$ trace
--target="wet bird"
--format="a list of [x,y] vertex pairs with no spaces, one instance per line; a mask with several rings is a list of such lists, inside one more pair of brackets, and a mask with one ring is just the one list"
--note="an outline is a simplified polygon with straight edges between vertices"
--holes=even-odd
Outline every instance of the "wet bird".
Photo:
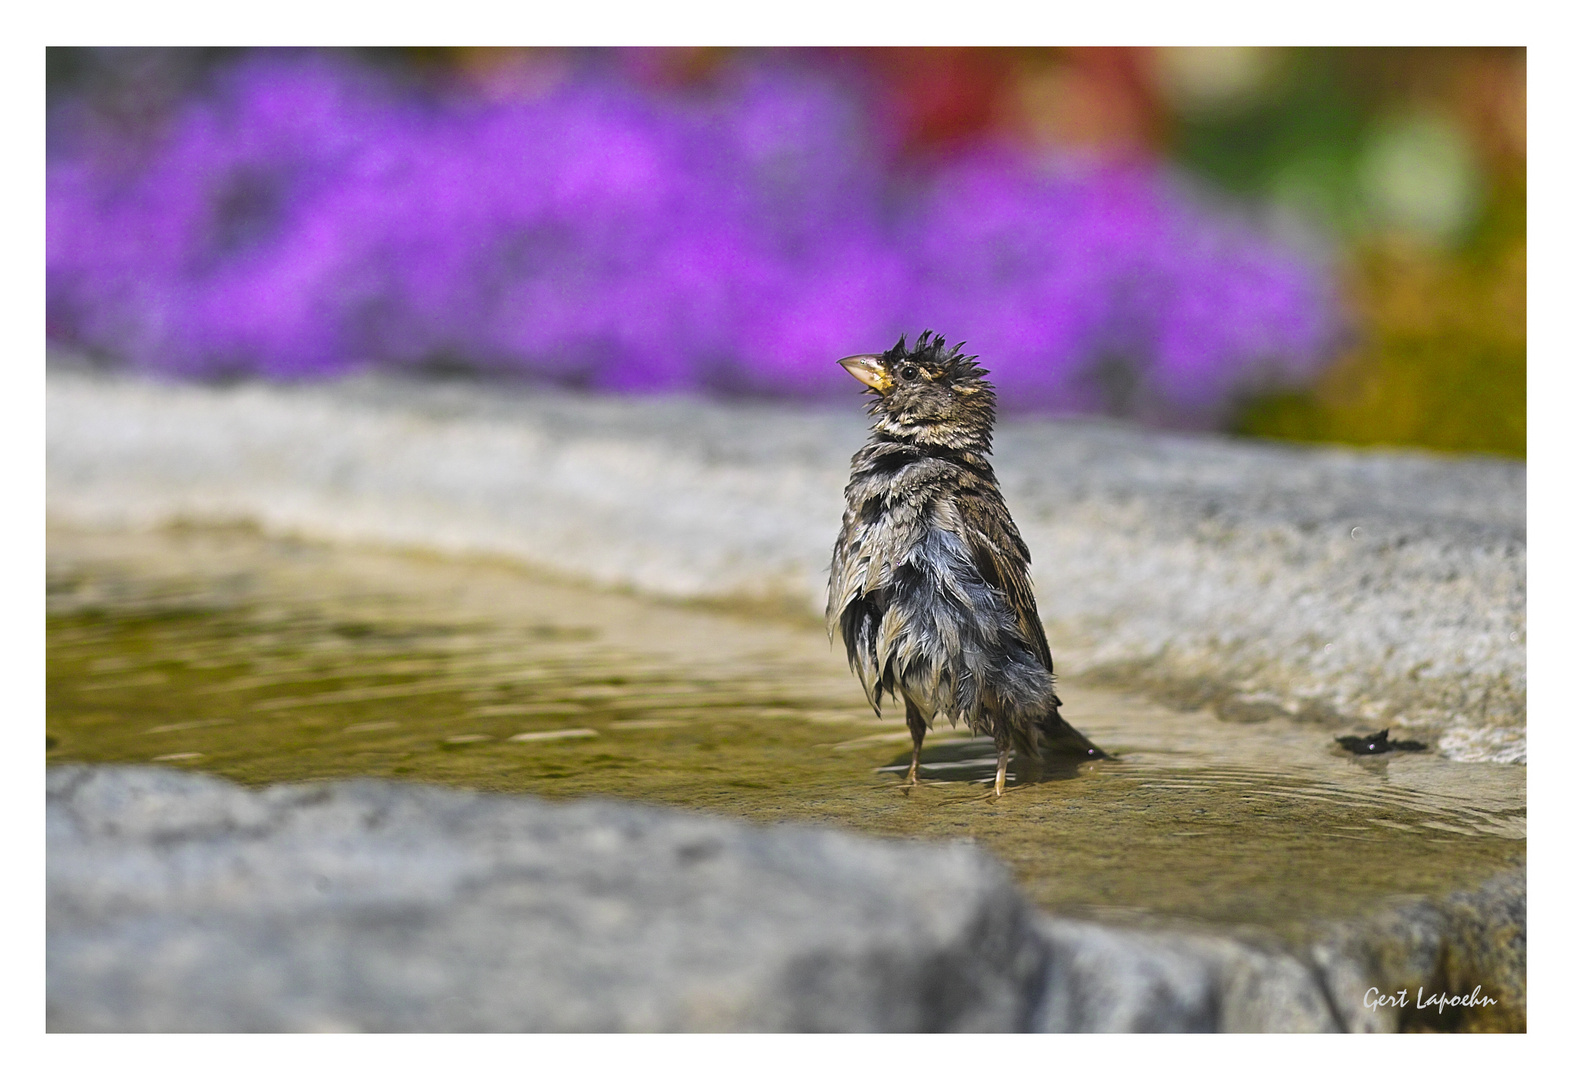
[[1029,553],[1004,502],[990,461],[996,394],[976,360],[926,330],[908,350],[905,335],[887,352],[846,357],[838,362],[867,388],[873,422],[869,440],[852,458],[844,516],[832,559],[827,614],[831,634],[841,633],[852,669],[878,714],[885,695],[902,697],[914,749],[904,788],[916,786],[924,734],[938,722],[963,723],[976,735],[992,737],[998,754],[993,798],[1003,794],[1010,751],[1037,762],[1050,753],[1090,760],[1107,756],[1060,716],[1050,652],[1028,576]]

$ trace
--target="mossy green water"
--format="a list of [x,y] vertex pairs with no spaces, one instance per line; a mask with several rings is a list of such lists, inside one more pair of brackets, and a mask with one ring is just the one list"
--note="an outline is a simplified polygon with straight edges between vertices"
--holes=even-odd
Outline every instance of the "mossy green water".
[[1523,859],[1523,768],[1449,763],[1424,754],[1361,762],[1335,750],[1330,734],[1281,722],[1227,725],[1206,713],[1179,714],[1117,693],[1065,684],[1069,717],[1118,759],[1062,769],[1037,783],[1017,782],[998,803],[982,799],[993,758],[961,733],[936,732],[925,751],[927,784],[908,795],[897,788],[908,745],[900,717],[877,719],[821,631],[787,620],[653,603],[535,579],[511,566],[294,544],[239,531],[98,535],[55,530],[49,539],[48,760],[162,763],[255,783],[373,775],[559,798],[594,796],[645,800],[768,821],[803,820],[885,834],[977,840],[1009,863],[1026,893],[1049,910],[1135,920],[1179,920],[1290,931],[1320,919],[1359,915],[1398,896],[1466,888]]

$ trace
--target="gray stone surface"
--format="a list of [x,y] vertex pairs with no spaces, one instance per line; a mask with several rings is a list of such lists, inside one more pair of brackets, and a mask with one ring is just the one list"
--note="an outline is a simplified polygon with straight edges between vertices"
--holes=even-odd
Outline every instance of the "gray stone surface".
[[654,808],[591,802],[566,804],[371,781],[248,790],[217,779],[153,768],[61,767],[48,777],[47,1024],[50,1031],[501,1031],[887,1031],[1022,1030],[1043,960],[1030,913],[997,863],[968,844],[924,845],[794,827],[760,828]]
[[1044,989],[1033,1018],[1034,1030],[1052,1032],[1332,1032],[1342,1030],[1340,1015],[1326,996],[1312,968],[1286,952],[1251,947],[1225,937],[1119,929],[1079,922],[1044,918],[1039,924],[1049,955]]
[[1302,954],[1222,936],[1109,927],[1033,914],[997,863],[973,846],[870,839],[823,829],[749,826],[677,811],[601,802],[560,803],[375,781],[245,788],[209,777],[159,768],[66,766],[47,772],[47,1028],[52,1031],[723,1031],[1290,1031],[1393,1030],[1400,1013],[1363,1008],[1368,986],[1464,990],[1481,981],[1503,1004],[1485,1026],[1523,1029],[1524,897],[1522,874],[1500,879],[1477,893],[1403,908],[1330,931]]
[[[1035,421],[1002,424],[995,457],[1005,493],[1034,552],[1038,595],[1061,671],[1097,672],[1246,719],[1272,714],[1399,729],[1460,760],[1525,761],[1525,470],[1520,462],[1286,446],[1146,432],[1103,422]],[[374,380],[307,386],[174,387],[55,369],[48,380],[48,512],[73,524],[122,527],[245,520],[275,532],[511,557],[588,581],[664,595],[766,601],[817,614],[849,458],[865,431],[852,399],[839,411],[671,400],[620,400],[471,384],[416,385]]]

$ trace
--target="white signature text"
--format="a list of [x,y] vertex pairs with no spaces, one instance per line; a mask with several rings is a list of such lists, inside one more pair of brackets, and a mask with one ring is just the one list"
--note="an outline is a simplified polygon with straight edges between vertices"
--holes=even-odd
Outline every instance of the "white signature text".
[[1394,994],[1383,993],[1378,987],[1371,987],[1366,991],[1363,1001],[1364,1006],[1372,1011],[1384,1007],[1408,1008],[1412,1000],[1414,1009],[1423,1010],[1435,1007],[1440,1014],[1446,1007],[1478,1007],[1498,1004],[1497,1000],[1483,993],[1481,986],[1477,985],[1467,996],[1442,992],[1427,994],[1422,984],[1411,999],[1408,989],[1400,989]]

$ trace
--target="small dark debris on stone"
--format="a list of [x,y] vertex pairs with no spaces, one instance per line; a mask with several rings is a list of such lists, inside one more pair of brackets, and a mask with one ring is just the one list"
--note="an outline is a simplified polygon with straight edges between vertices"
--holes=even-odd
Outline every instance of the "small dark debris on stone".
[[1370,755],[1387,753],[1393,751],[1422,751],[1428,748],[1423,742],[1412,740],[1388,740],[1389,729],[1384,729],[1370,735],[1337,737],[1336,741],[1346,750],[1357,755]]

